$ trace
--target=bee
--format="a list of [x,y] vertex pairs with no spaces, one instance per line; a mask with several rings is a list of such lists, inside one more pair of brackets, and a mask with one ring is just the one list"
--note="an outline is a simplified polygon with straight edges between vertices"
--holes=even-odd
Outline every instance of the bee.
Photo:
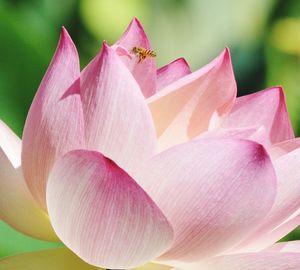
[[146,49],[142,47],[133,47],[132,51],[137,57],[138,55],[139,60],[138,63],[140,63],[147,57],[156,57],[156,53],[153,51],[149,49]]

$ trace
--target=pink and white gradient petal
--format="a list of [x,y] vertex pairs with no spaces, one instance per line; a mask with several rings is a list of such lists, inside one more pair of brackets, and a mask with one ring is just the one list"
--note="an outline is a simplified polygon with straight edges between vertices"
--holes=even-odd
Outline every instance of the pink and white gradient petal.
[[236,102],[230,113],[224,122],[222,126],[227,128],[238,127],[247,127],[256,125],[265,127],[268,135],[268,139],[271,144],[275,144],[286,140],[293,139],[294,135],[287,111],[283,89],[280,87],[274,87],[255,93],[237,98]]
[[81,93],[85,122],[85,128],[87,145],[88,149],[99,151],[109,158],[113,160],[120,166],[128,172],[134,170],[138,163],[148,158],[155,152],[156,144],[156,140],[155,129],[151,118],[151,114],[138,85],[128,70],[124,65],[114,51],[105,42],[101,51],[97,57],[86,67],[81,76]]
[[[140,22],[135,18],[131,22],[127,29],[120,39],[112,47],[118,51],[123,50],[120,56],[125,65],[126,65],[139,85],[145,97],[148,97],[152,95],[156,92],[156,63],[155,58],[151,57],[147,57],[146,59],[139,63],[139,58],[133,54],[132,49],[135,47],[141,47],[147,49],[151,49],[150,42]],[[123,49],[126,49],[128,53],[126,54]],[[132,57],[129,56],[132,55]]]
[[1,185],[0,194],[0,218],[15,229],[27,235],[40,239],[51,241],[59,241],[53,230],[48,217],[46,213],[37,205],[28,189],[21,170],[21,140],[0,120],[0,181]]
[[236,84],[231,63],[229,50],[225,49],[219,56],[210,63],[201,69],[186,76],[169,85],[161,91],[148,99],[148,104],[153,117],[159,139],[159,149],[163,150],[174,145],[185,142],[208,130],[219,127],[220,123],[230,110],[235,100],[236,94]]
[[173,229],[158,207],[140,186],[124,171],[113,162],[96,151],[77,150],[66,154],[62,159],[57,162],[50,176],[47,187],[47,203],[50,219],[57,234],[68,247],[85,261],[96,266],[112,269],[127,269],[141,265],[161,254],[171,245],[173,238]]
[[84,147],[84,127],[82,107],[81,103],[80,96],[77,92],[79,85],[77,81],[80,74],[79,61],[76,48],[66,30],[63,27],[56,52],[36,94],[29,111],[24,128],[22,148],[22,167],[25,179],[31,192],[38,203],[45,208],[45,196],[46,184],[49,173],[57,157],[73,149]]
[[270,159],[262,146],[254,142],[234,139],[200,139],[171,148],[152,158],[137,178],[143,187],[153,199],[173,225],[175,233],[175,239],[173,245],[165,254],[160,257],[160,261],[168,263],[179,260],[188,261],[199,260],[219,253],[233,246],[247,236],[249,230],[258,225],[270,210],[274,201],[276,189],[276,177]]
[[300,253],[298,249],[298,252],[292,251],[266,251],[254,253],[244,253],[217,257],[205,262],[180,268],[182,270],[247,270],[296,270],[300,269]]
[[179,58],[168,64],[162,67],[157,70],[157,83],[156,88],[158,92],[170,84],[187,75],[191,73],[190,67],[189,66],[187,62],[184,58]]
[[260,226],[237,248],[237,251],[241,249],[250,251],[262,249],[273,243],[269,241],[279,241],[282,236],[283,238],[282,232],[288,233],[287,229],[293,229],[295,224],[298,220],[297,215],[290,221],[286,221],[300,209],[300,173],[298,169],[300,160],[300,148],[293,151],[278,158],[273,162],[277,177],[277,189],[275,202],[270,212]]

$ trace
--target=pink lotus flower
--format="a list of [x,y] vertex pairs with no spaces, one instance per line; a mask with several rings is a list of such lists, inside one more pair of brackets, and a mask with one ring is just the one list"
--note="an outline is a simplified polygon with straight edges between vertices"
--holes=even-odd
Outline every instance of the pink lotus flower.
[[[1,185],[0,208],[1,218],[16,229],[30,236],[51,241],[61,241],[72,251],[80,257],[82,261],[64,248],[37,253],[40,262],[53,264],[55,269],[96,269],[91,265],[113,269],[133,268],[153,260],[165,266],[148,265],[138,269],[167,269],[174,267],[181,269],[255,270],[300,269],[300,241],[272,245],[297,226],[300,218],[300,171],[298,167],[300,152],[298,140],[294,136],[287,112],[282,88],[276,87],[236,99],[236,86],[228,48],[204,68],[192,73],[184,59],[178,59],[166,66],[156,70],[155,58],[147,57],[142,62],[132,51],[133,47],[151,48],[141,24],[135,18],[120,40],[111,47],[104,43],[100,52],[81,73],[76,49],[67,32],[63,28],[57,50],[31,106],[25,125],[22,141],[2,122],[0,129],[0,167]],[[3,260],[0,265],[15,267],[19,261],[37,266],[36,255],[27,254]]]

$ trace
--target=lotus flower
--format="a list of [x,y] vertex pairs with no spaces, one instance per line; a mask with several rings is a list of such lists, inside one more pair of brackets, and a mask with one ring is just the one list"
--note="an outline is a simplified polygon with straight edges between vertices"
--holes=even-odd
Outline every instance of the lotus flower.
[[[0,264],[0,269],[42,269],[46,264],[54,269],[95,269],[99,267],[114,269],[172,269],[197,270],[201,269],[236,270],[275,270],[300,269],[300,242],[273,244],[300,224],[300,157],[299,140],[295,138],[287,112],[282,88],[276,87],[236,99],[236,87],[229,50],[225,50],[209,64],[192,74],[185,59],[179,59],[157,70],[154,57],[146,57],[142,62],[138,55],[131,53],[134,47],[150,49],[150,44],[140,23],[134,18],[126,32],[112,47],[104,43],[99,54],[80,72],[78,56],[74,44],[63,27],[57,50],[33,101],[25,124],[22,142],[2,121],[0,131],[1,218],[20,232],[40,239],[63,242],[66,248],[30,253],[4,259]],[[148,264],[152,260],[159,264]]]

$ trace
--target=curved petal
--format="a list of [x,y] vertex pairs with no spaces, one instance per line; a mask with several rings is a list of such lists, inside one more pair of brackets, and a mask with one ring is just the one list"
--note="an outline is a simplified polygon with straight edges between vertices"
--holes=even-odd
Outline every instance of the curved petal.
[[291,217],[274,229],[262,235],[251,244],[245,247],[243,247],[239,250],[247,251],[248,252],[259,251],[267,247],[268,247],[281,239],[300,225],[300,214],[299,214],[292,217]]
[[273,87],[256,93],[237,98],[235,105],[223,124],[224,127],[247,127],[256,125],[260,126],[264,126],[267,130],[269,141],[273,144],[286,140],[294,138],[294,135],[287,111],[283,89],[280,87]]
[[160,149],[165,149],[173,145],[185,142],[197,136],[201,133],[216,127],[222,119],[230,110],[235,100],[236,92],[236,84],[231,63],[229,50],[225,49],[220,55],[209,64],[201,69],[182,78],[167,87],[155,95],[148,99],[148,104],[152,114],[159,139]]
[[[300,208],[300,172],[298,168],[300,160],[300,149],[296,149],[288,154],[282,156],[273,162],[277,177],[277,192],[275,202],[270,212],[260,226],[250,235],[248,239],[243,242],[239,248],[250,248],[255,250],[267,247],[270,244],[269,241],[259,241],[260,238],[267,240],[271,237],[264,234],[274,231],[273,230],[278,226],[284,222],[296,211]],[[272,233],[273,237],[278,234],[279,231]],[[283,235],[279,235],[280,238],[274,240],[274,242],[280,239]],[[291,222],[290,224],[285,226],[291,226]],[[263,244],[267,245],[263,246]]]
[[7,157],[11,164],[14,168],[17,168],[21,166],[21,141],[17,135],[1,120],[0,121],[0,147]]
[[296,270],[300,269],[300,253],[298,250],[298,253],[294,252],[268,252],[250,253],[231,255],[224,256],[215,258],[209,261],[197,265],[184,267],[183,270],[197,270],[201,269],[208,270],[247,270]]
[[269,152],[271,156],[274,160],[298,148],[300,148],[300,138],[296,138],[294,139],[283,141],[274,145],[268,149]]
[[56,241],[58,240],[51,226],[50,222],[46,213],[37,205],[27,187],[20,168],[21,158],[21,140],[0,120],[0,218],[11,226],[19,231],[35,238],[51,241]]
[[153,263],[148,263],[148,264],[141,266],[140,267],[131,269],[132,270],[171,270],[174,268],[169,266]]
[[137,164],[152,155],[156,147],[156,140],[155,131],[149,110],[137,84],[130,73],[120,60],[116,54],[108,45],[104,43],[101,53],[86,67],[81,76],[81,92],[86,128],[86,138],[88,148],[99,151],[116,162],[120,166],[130,172],[131,168],[135,168]]
[[172,247],[159,259],[168,263],[173,260],[194,261],[222,252],[239,242],[247,236],[249,230],[258,225],[272,207],[276,190],[276,179],[273,167],[263,147],[255,142],[229,139],[199,139],[170,149],[154,157],[138,176],[142,186],[154,200],[174,227],[175,239]]
[[80,99],[80,95],[75,93],[76,88],[79,87],[79,82],[76,82],[80,73],[78,57],[76,49],[66,30],[63,28],[57,49],[50,65],[43,79],[31,106],[25,124],[23,137],[22,160],[22,167],[26,181],[30,190],[34,197],[41,206],[45,207],[45,192],[48,175],[56,158],[73,149],[84,147],[84,128],[82,108]]
[[99,270],[101,269],[87,264],[74,254],[70,250],[66,248],[58,248],[56,249],[52,249],[35,252],[27,253],[22,254],[4,258],[5,259],[0,260],[0,269],[18,270],[22,269],[23,270],[70,270]]
[[298,240],[294,240],[296,241],[283,242],[277,243],[266,249],[264,250],[267,251],[272,251],[289,252],[293,252],[300,253],[300,241]]
[[191,73],[191,72],[190,68],[187,62],[184,58],[180,58],[175,60],[169,64],[162,67],[157,70],[157,83],[156,87],[157,91],[158,91],[181,78]]
[[[148,97],[152,95],[156,92],[156,65],[155,58],[151,57],[147,57],[144,61],[139,62],[139,58],[135,56],[132,52],[134,47],[140,47],[151,50],[151,46],[146,34],[140,22],[135,18],[131,22],[127,29],[120,39],[116,42],[113,48],[118,49],[119,47],[127,50],[129,54],[125,54],[121,58],[124,63],[128,68],[136,80],[140,87],[145,97]],[[134,57],[131,58],[126,55],[132,54]]]
[[125,172],[114,163],[97,152],[82,150],[77,150],[67,154],[55,165],[48,182],[47,189],[47,203],[50,219],[57,234],[67,246],[88,263],[110,269],[125,269],[135,267],[155,258],[170,246],[173,238],[173,230],[160,210],[138,184]]

